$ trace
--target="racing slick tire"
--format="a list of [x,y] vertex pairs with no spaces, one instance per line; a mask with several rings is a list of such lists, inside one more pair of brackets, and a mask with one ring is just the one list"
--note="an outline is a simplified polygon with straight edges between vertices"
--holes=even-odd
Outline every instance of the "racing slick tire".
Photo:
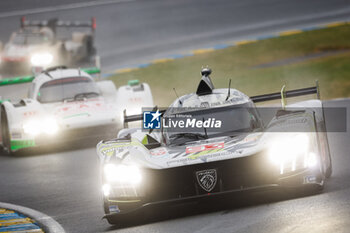
[[1,106],[1,115],[0,113],[1,119],[1,129],[2,143],[3,149],[6,153],[10,155],[14,153],[13,152],[11,149],[10,135],[9,131],[9,127],[8,123],[7,114],[4,106]]

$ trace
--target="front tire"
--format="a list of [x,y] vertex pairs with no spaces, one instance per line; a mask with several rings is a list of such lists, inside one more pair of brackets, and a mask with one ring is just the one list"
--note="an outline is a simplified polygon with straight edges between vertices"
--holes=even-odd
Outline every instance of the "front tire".
[[11,145],[9,128],[7,114],[5,109],[3,105],[1,108],[1,129],[2,143],[4,151],[8,153],[7,154],[11,155],[13,152],[11,149]]

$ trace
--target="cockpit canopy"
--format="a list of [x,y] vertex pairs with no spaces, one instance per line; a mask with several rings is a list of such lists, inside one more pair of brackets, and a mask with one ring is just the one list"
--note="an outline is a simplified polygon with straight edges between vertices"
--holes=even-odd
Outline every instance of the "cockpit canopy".
[[42,103],[48,103],[66,101],[72,101],[82,99],[94,98],[100,95],[100,92],[98,88],[96,83],[90,78],[81,76],[82,77],[73,77],[57,79],[51,80],[46,82],[41,85],[37,94],[37,100]]

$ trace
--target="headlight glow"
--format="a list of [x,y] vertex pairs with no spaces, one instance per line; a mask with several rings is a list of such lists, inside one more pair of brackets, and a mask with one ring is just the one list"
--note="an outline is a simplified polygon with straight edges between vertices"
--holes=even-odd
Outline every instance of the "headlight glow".
[[104,172],[105,176],[108,181],[116,182],[133,184],[137,184],[141,182],[142,178],[141,173],[138,167],[134,166],[122,165],[106,164],[104,167]]
[[308,151],[310,141],[308,135],[304,134],[297,134],[299,135],[292,136],[275,141],[270,147],[269,150],[269,155],[271,162],[278,165],[287,162],[292,161],[297,157],[301,155],[305,155]]
[[23,124],[23,130],[25,134],[27,134],[35,136],[39,135],[40,133],[44,133],[49,135],[53,135],[57,133],[59,129],[59,127],[57,121],[52,117],[46,117],[48,118],[40,119],[41,120],[36,119],[32,119],[28,121]]
[[49,53],[45,52],[46,53],[37,53],[32,55],[30,59],[31,64],[34,66],[46,66],[51,64],[53,60],[53,55]]
[[311,151],[308,155],[308,156],[305,157],[305,164],[304,166],[311,168],[315,167],[316,166],[318,162],[316,154],[312,152]]
[[109,184],[104,184],[102,187],[102,189],[104,196],[109,196],[110,195],[111,187]]
[[41,130],[39,129],[41,128],[40,121],[34,120],[30,120],[24,124],[23,123],[23,127],[24,133],[29,134],[35,136],[39,134],[40,134]]
[[57,133],[58,129],[58,125],[55,119],[53,118],[48,118],[43,121],[43,131],[47,134],[52,135],[56,133]]

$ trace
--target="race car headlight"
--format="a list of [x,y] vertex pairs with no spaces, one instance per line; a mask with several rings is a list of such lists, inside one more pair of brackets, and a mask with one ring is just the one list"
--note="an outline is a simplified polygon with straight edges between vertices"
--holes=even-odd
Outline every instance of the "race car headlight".
[[304,155],[308,152],[310,140],[307,134],[299,134],[297,135],[291,136],[287,138],[280,139],[273,142],[268,151],[271,162],[278,165],[295,160],[298,157]]
[[56,134],[59,128],[58,125],[57,121],[52,117],[49,117],[39,120],[34,119],[30,120],[23,124],[23,129],[24,133],[29,134],[35,136],[41,133],[44,133],[50,135]]
[[43,132],[50,135],[56,134],[58,130],[58,126],[57,121],[53,118],[46,118],[45,120],[44,118],[42,129]]
[[104,184],[102,187],[103,194],[106,196],[109,196],[111,191],[111,186],[108,184]]
[[40,121],[36,120],[30,120],[23,124],[23,127],[24,133],[32,135],[37,135],[41,133],[41,128]]
[[30,61],[33,66],[46,66],[51,64],[53,60],[53,55],[49,53],[36,53],[31,56]]
[[141,172],[140,172],[139,168],[135,166],[121,165],[110,164],[106,164],[104,167],[104,173],[107,180],[111,182],[116,182],[130,184],[137,184],[141,182],[142,178]]

